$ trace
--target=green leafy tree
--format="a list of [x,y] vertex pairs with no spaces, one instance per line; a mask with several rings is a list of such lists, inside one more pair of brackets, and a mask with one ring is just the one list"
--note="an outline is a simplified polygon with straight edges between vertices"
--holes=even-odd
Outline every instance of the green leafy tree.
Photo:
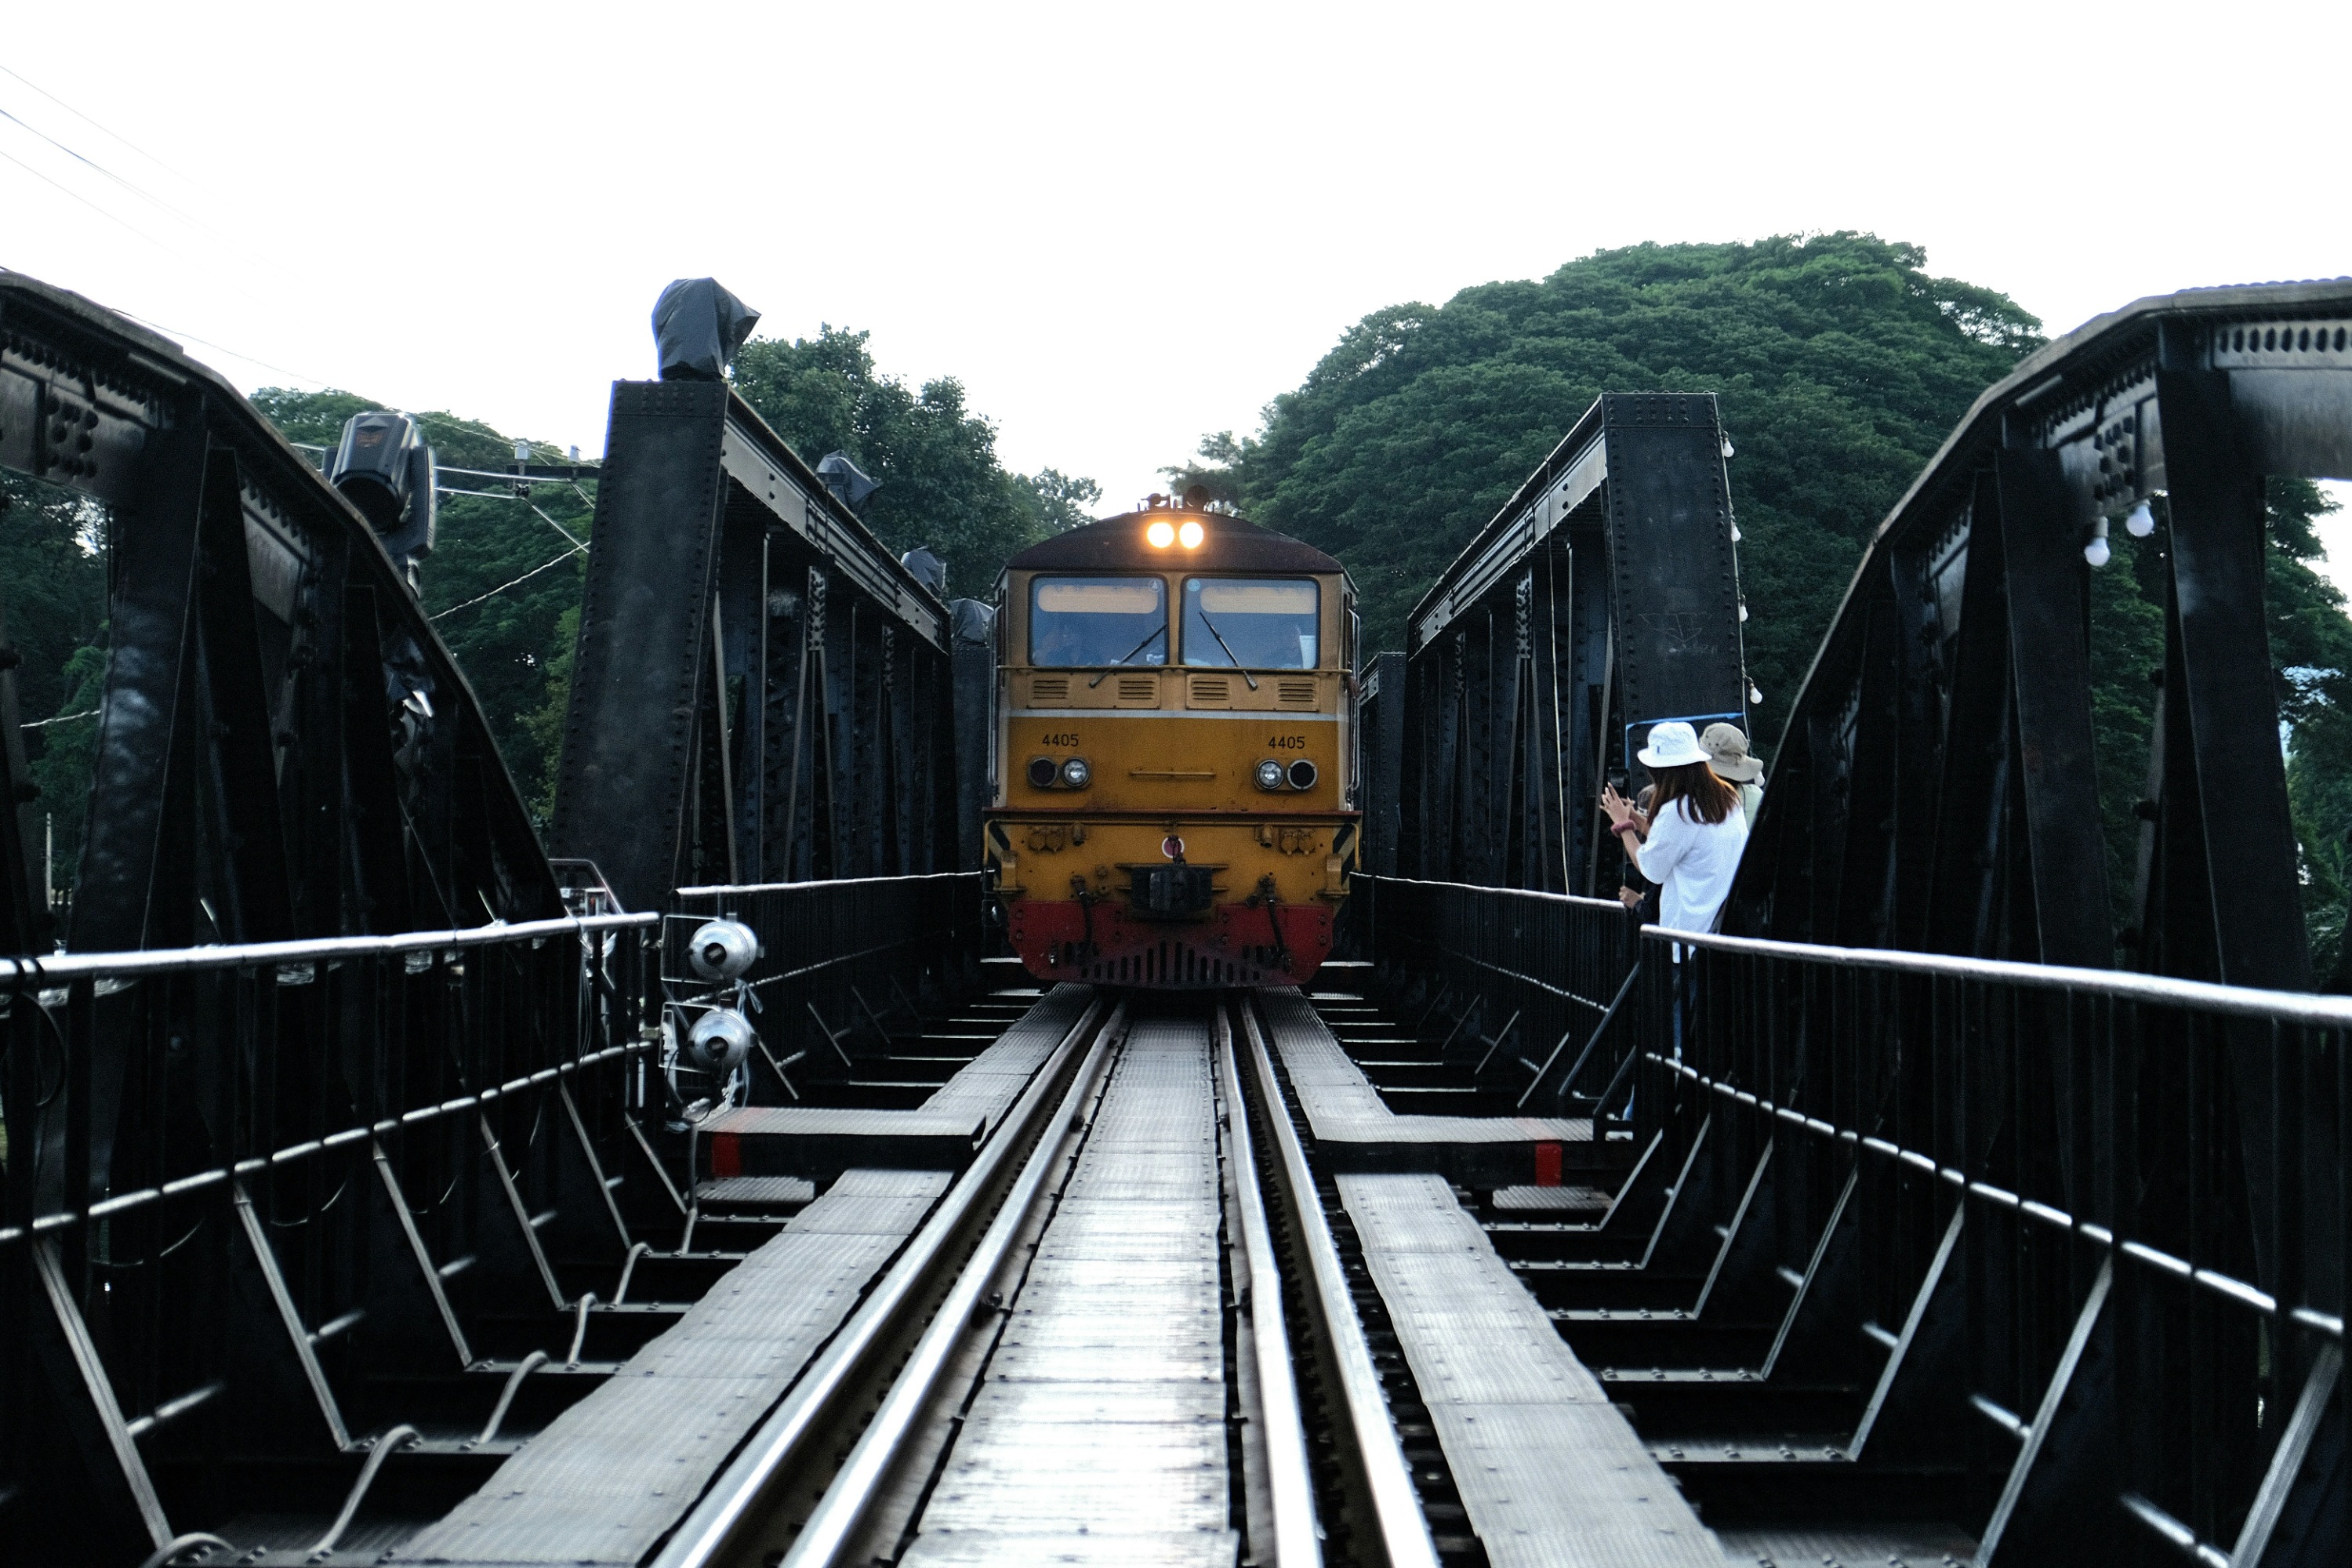
[[2345,615],[2345,596],[2311,564],[2325,554],[2313,525],[2338,507],[2309,480],[2272,479],[2268,483],[2269,509],[2265,585],[2268,628],[2282,717],[2288,737],[2287,781],[2303,859],[2301,869],[2315,973],[2329,991],[2352,991],[2352,942],[2347,942],[2347,903],[2352,903],[2352,619]]
[[1927,274],[1919,247],[1841,232],[1739,244],[1644,245],[1583,257],[1539,281],[1497,282],[1465,289],[1440,307],[1412,302],[1375,311],[1352,327],[1297,390],[1276,396],[1255,437],[1210,437],[1198,461],[1169,470],[1176,483],[1206,482],[1255,520],[1329,550],[1349,564],[1360,587],[1370,647],[1401,647],[1409,607],[1601,391],[1717,391],[1738,455],[1729,472],[1740,529],[1749,672],[1766,697],[1758,713],[1759,739],[1770,742],[1871,531],[1979,393],[2040,342],[2038,321],[2000,293]]
[[[0,473],[0,610],[5,610],[5,642],[14,653],[18,710],[39,819],[54,836],[55,886],[69,888],[78,861],[96,724],[88,713],[98,706],[105,659],[107,509],[95,501],[22,476]],[[34,855],[48,853],[47,835],[37,825]]]
[[1100,492],[1092,479],[1070,478],[1050,468],[1029,478],[1006,471],[996,454],[994,425],[967,408],[963,385],[952,378],[930,380],[918,388],[877,370],[865,333],[824,326],[814,339],[754,340],[739,353],[731,373],[736,390],[796,450],[812,464],[834,450],[844,451],[879,484],[865,520],[887,548],[900,553],[926,545],[948,563],[951,593],[973,596],[987,593],[1006,559],[1040,537],[1086,521]]
[[[435,451],[444,484],[457,492],[440,498],[435,552],[422,564],[423,605],[473,686],[507,763],[526,800],[549,804],[572,638],[586,561],[572,541],[585,542],[592,519],[593,481],[578,488],[561,481],[535,481],[525,497],[513,495],[510,481],[446,471],[499,472],[512,465],[515,440],[485,424],[440,411],[415,415]],[[289,440],[331,449],[352,415],[387,405],[346,392],[264,388],[252,400]],[[558,712],[554,727],[534,722],[551,701]]]

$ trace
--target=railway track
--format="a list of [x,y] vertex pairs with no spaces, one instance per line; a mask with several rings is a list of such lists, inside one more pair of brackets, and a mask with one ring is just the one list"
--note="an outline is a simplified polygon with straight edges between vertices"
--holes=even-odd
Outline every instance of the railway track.
[[[608,1563],[674,1568],[1014,1563],[1383,1564],[1722,1562],[1717,1548],[1593,1384],[1569,1466],[1591,1465],[1601,1489],[1528,1483],[1546,1460],[1540,1418],[1556,1415],[1569,1354],[1530,1296],[1505,1275],[1501,1300],[1416,1297],[1398,1258],[1423,1255],[1444,1279],[1464,1248],[1494,1257],[1444,1180],[1322,1170],[1309,1096],[1318,1022],[1299,998],[1125,994],[1067,986],[972,1003],[894,1060],[935,1079],[898,1109],[803,1107],[793,1128],[856,1127],[877,1163],[891,1118],[936,1117],[942,1102],[994,1104],[987,1135],[956,1173],[861,1163],[819,1178],[734,1175],[696,1182],[676,1248],[637,1248],[609,1301],[582,1296],[568,1346],[485,1357],[467,1372],[494,1414],[405,1423],[359,1441],[364,1462],[336,1515],[247,1513],[149,1561],[253,1565]],[[1581,1556],[1562,1542],[1612,1529],[1640,1536],[1636,1551]],[[1645,1495],[1616,1497],[1631,1473]],[[1525,1451],[1496,1453],[1487,1430]]]
[[1323,1562],[1328,1538],[1354,1545],[1350,1558],[1409,1565],[1438,1562],[1296,1130],[1262,1096],[1271,1070],[1250,1019],[1239,1047],[1230,1005],[1130,1000],[1098,1005],[809,1383],[730,1467],[655,1560],[667,1568],[730,1564]]

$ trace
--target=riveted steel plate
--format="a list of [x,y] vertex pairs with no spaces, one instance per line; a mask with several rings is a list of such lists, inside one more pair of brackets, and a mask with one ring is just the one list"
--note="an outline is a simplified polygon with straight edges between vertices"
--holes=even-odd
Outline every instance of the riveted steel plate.
[[1606,1210],[1612,1202],[1608,1194],[1593,1188],[1574,1185],[1550,1186],[1520,1185],[1496,1188],[1491,1196],[1494,1208],[1499,1213],[1596,1213]]
[[[1191,1423],[1215,1426],[1222,1432],[1224,1401],[1221,1384],[1194,1381],[1030,1381],[991,1379],[975,1395],[971,1410],[994,1421],[1032,1423],[1040,1429],[1082,1423],[1120,1426],[1134,1424]],[[1121,1441],[1119,1434],[1108,1433],[1102,1440]]]
[[1715,1568],[1724,1561],[1720,1549],[1642,1444],[1440,1176],[1343,1173],[1336,1184],[1472,1523],[1496,1568],[1541,1564],[1606,1564],[1629,1568]]
[[966,1531],[920,1536],[899,1560],[902,1568],[1025,1568],[1044,1564],[1070,1565],[1074,1568],[1230,1568],[1238,1556],[1238,1540],[1232,1531],[1220,1531],[1161,1535],[1118,1534],[1076,1535],[1065,1533],[1026,1535],[999,1531]]
[[1234,1563],[1238,1542],[1226,1528],[1229,1515],[1220,1227],[1222,1193],[1206,1024],[1139,1023],[1114,1060],[1073,1171],[1033,1259],[904,1563]]
[[803,1178],[784,1176],[720,1177],[701,1182],[695,1189],[695,1197],[706,1205],[775,1205],[809,1203],[816,1195],[814,1184]]
[[402,1548],[398,1563],[622,1564],[637,1563],[692,1504],[748,1432],[764,1417],[949,1184],[944,1173],[851,1171],[724,1278],[672,1328],[647,1343],[609,1380],[510,1457],[478,1491]]

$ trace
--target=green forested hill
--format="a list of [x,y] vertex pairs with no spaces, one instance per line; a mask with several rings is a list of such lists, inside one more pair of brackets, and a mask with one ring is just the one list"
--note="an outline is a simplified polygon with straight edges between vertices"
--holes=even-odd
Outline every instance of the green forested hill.
[[[1868,536],[1979,393],[2041,342],[2039,322],[1999,292],[1927,275],[1920,248],[1843,232],[1739,244],[1644,245],[1583,257],[1541,279],[1471,287],[1437,308],[1413,302],[1375,311],[1349,329],[1298,387],[1274,399],[1254,437],[1210,436],[1194,461],[1167,470],[1179,485],[1202,481],[1255,520],[1310,541],[1347,562],[1360,586],[1370,646],[1400,648],[1408,609],[1601,391],[1717,391],[1738,453],[1728,472],[1739,527],[1748,671],[1764,696],[1754,715],[1759,743],[1768,755]],[[2308,891],[2307,912],[2321,973],[2352,956],[2343,939],[2352,856],[2352,631],[2339,593],[2312,565],[2321,553],[2311,522],[2331,506],[2307,481],[2272,480],[2267,608]],[[2136,542],[2116,531],[2114,563],[2090,578],[2102,795],[2119,903],[2129,897],[2155,695],[2145,673],[2163,657],[2161,539]]]
[[1087,509],[1100,497],[1097,484],[1048,468],[1030,477],[1006,471],[997,456],[992,422],[968,410],[961,383],[943,377],[915,387],[876,370],[866,334],[824,326],[815,339],[753,341],[738,354],[732,375],[739,394],[812,464],[831,451],[843,450],[880,485],[864,519],[887,546],[898,554],[925,545],[948,563],[953,595],[984,595],[1007,558],[1040,537],[1091,520]]
[[1399,648],[1409,607],[1601,391],[1717,391],[1738,453],[1729,471],[1739,526],[1750,674],[1765,694],[1759,735],[1770,740],[1869,532],[1979,391],[2040,342],[2038,321],[1998,292],[1927,276],[1921,250],[1864,235],[1836,234],[1738,244],[1645,245],[1584,257],[1538,281],[1496,282],[1465,289],[1440,307],[1407,303],[1374,312],[1349,331],[1297,389],[1275,398],[1253,438],[1212,437],[1189,470],[1224,490],[1254,520],[1316,543],[1347,561],[1361,589],[1370,646]]

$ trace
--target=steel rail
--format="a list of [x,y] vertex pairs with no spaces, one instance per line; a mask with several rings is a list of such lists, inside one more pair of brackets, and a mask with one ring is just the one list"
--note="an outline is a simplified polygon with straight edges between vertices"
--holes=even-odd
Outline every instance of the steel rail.
[[1322,1561],[1305,1429],[1292,1365],[1278,1266],[1258,1181],[1247,1105],[1233,1045],[1233,1032],[1227,1010],[1221,1005],[1213,1015],[1218,1062],[1231,1100],[1226,1122],[1237,1205],[1241,1217],[1263,1443],[1266,1458],[1275,1562],[1281,1568],[1309,1568]]
[[[696,1568],[743,1559],[759,1561],[771,1547],[761,1536],[763,1500],[853,1413],[841,1407],[898,1344],[908,1313],[921,1310],[941,1268],[952,1263],[957,1246],[988,1213],[1000,1171],[1037,1128],[1046,1106],[1064,1102],[1052,1089],[1082,1041],[1094,1040],[1089,1064],[1100,1060],[1109,1006],[1097,996],[1066,1037],[930,1218],[814,1364],[671,1534],[649,1568]],[[943,1310],[932,1325],[951,1321]],[[959,1331],[971,1314],[952,1319]]]
[[1285,1106],[1255,1004],[1245,1002],[1241,1014],[1250,1042],[1250,1058],[1279,1156],[1271,1170],[1292,1213],[1309,1266],[1307,1299],[1337,1364],[1342,1411],[1370,1492],[1381,1553],[1389,1568],[1437,1568],[1438,1558],[1351,1296],[1340,1259],[1299,1138]]
[[0,984],[52,982],[84,977],[103,978],[354,958],[420,951],[498,945],[571,934],[651,927],[662,918],[656,911],[596,916],[572,917],[388,935],[312,939],[126,952],[0,957]]
[[1124,1001],[1100,1031],[1061,1101],[1057,1116],[1036,1143],[968,1263],[937,1311],[871,1422],[782,1559],[781,1568],[830,1568],[838,1563],[894,1466],[980,1307],[981,1292],[997,1273],[1060,1158],[1061,1142],[1051,1129],[1074,1127],[1097,1081],[1127,1014]]

